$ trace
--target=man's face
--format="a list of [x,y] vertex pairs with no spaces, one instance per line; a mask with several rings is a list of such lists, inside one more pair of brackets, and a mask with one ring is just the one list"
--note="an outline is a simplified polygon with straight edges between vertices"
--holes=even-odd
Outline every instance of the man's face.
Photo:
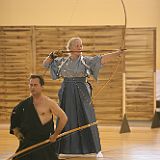
[[38,78],[32,78],[34,79],[30,79],[29,86],[30,91],[32,95],[37,95],[41,94],[43,88],[40,83]]

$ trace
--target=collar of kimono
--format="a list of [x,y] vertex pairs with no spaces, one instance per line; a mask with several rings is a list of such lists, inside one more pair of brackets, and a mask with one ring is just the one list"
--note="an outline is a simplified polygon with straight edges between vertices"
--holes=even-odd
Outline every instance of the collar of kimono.
[[[11,159],[17,160],[21,157],[22,157],[34,151],[33,149],[37,149],[35,148],[40,147],[46,144],[51,143],[49,139],[46,140],[41,142],[33,145],[22,150],[21,150],[13,155],[7,159],[5,160],[13,160]],[[85,129],[98,124],[97,120],[96,122],[94,122],[78,127],[65,132],[59,135],[58,135],[57,139],[61,138],[65,136],[75,132],[78,131]]]
[[[118,69],[120,64],[121,64],[122,61],[123,63],[123,72],[125,72],[125,54],[122,55],[124,56],[120,57],[119,58],[119,59],[116,64],[114,68],[112,73],[110,75],[108,79],[105,83],[96,93],[93,98],[94,99],[98,96],[100,92],[104,89],[113,78],[117,72]],[[123,27],[124,25],[122,32],[122,38],[121,43],[120,50],[124,53],[125,49],[126,51],[125,46],[125,38],[126,34],[127,20],[127,14],[125,5],[123,0],[121,0],[121,4],[123,9],[124,15],[124,23]],[[123,58],[123,62],[122,60]]]

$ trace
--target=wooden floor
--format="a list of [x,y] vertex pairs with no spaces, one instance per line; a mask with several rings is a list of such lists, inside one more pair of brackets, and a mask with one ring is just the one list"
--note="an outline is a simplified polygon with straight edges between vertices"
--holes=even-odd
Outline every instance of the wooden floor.
[[[130,126],[131,131],[132,132],[128,133],[119,134],[120,127],[116,126],[108,127],[104,126],[100,126],[99,128],[102,147],[102,152],[104,156],[104,158],[97,158],[97,160],[160,160],[160,128],[152,129],[151,129],[149,125],[147,126]],[[17,147],[18,143],[17,139],[13,136],[8,134],[8,125],[4,124],[0,124],[0,160],[4,160],[13,154]],[[93,157],[69,157],[64,159],[79,160],[84,160],[86,159],[91,160],[95,160],[96,158],[92,156]]]

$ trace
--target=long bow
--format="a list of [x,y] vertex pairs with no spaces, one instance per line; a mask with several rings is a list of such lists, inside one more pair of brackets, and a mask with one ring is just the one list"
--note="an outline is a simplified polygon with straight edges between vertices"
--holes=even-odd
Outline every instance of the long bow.
[[[121,0],[122,8],[123,6],[124,18],[124,23],[123,27],[124,25],[122,32],[122,37],[120,49],[122,53],[123,52],[126,50],[125,47],[125,39],[126,33],[127,21],[127,17],[126,8],[123,0]],[[110,75],[108,79],[105,83],[96,93],[92,99],[95,99],[99,94],[108,84],[113,78],[117,72],[118,69],[120,64],[121,64],[122,60],[122,58],[123,58],[124,61],[124,54],[123,57],[120,57],[119,58],[119,59],[116,65],[115,66],[113,71]],[[123,66],[124,68],[124,65]]]
[[[27,152],[29,152],[30,150],[30,154],[32,150],[33,152],[33,149],[35,149],[39,147],[44,146],[46,144],[51,143],[49,138],[48,140],[47,138],[47,140],[41,142],[33,145],[22,150],[21,150],[13,155],[7,159],[5,160],[12,160],[14,157],[14,160],[18,160],[18,156],[22,156],[21,157],[27,154]],[[81,126],[65,132],[60,134],[61,135],[58,135],[57,139],[61,138],[65,136],[75,132],[78,131],[85,129],[98,124],[97,120],[96,122],[94,122]]]

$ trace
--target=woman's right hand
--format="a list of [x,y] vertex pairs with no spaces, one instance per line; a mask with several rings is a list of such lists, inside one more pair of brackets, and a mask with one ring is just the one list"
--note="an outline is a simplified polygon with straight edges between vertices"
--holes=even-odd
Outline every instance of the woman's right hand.
[[58,53],[56,52],[52,52],[49,54],[49,58],[53,60],[58,57]]

